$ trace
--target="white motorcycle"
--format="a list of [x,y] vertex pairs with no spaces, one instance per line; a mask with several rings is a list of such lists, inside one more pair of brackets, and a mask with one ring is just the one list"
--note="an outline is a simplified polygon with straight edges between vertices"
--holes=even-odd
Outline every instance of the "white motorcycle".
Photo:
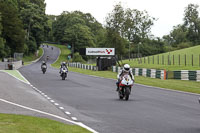
[[129,74],[127,74],[123,76],[121,82],[119,84],[119,91],[118,92],[120,100],[121,99],[125,98],[125,100],[128,100],[129,98],[130,92],[131,94],[131,89],[133,85],[133,83],[134,83]]
[[63,79],[64,81],[67,76],[68,70],[66,67],[62,67],[64,68],[61,68],[61,75],[60,76],[62,77],[62,81]]

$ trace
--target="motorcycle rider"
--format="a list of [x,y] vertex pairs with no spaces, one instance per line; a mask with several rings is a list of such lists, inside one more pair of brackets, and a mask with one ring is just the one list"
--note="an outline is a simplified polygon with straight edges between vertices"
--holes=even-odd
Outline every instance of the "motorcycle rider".
[[67,68],[68,70],[67,64],[66,66],[66,62],[62,62],[60,68],[60,72],[58,73],[61,73],[62,68]]
[[121,69],[118,75],[117,74],[118,81],[116,82],[117,88],[116,92],[117,91],[119,91],[119,83],[121,82],[122,78],[125,74],[129,74],[132,80],[134,81],[134,77],[131,70],[130,69],[130,65],[129,64],[125,64],[122,70]]
[[45,61],[44,61],[42,61],[41,68],[42,70],[42,66],[45,65],[47,69],[47,66]]

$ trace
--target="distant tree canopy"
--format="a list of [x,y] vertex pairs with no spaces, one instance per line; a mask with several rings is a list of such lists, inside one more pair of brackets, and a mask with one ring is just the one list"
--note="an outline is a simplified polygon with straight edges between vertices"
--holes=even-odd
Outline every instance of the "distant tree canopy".
[[60,16],[56,17],[56,19],[53,23],[53,29],[52,27],[54,37],[56,42],[64,43],[65,44],[69,44],[74,46],[74,50],[77,51],[81,48],[90,47],[99,47],[97,46],[101,43],[98,42],[98,36],[103,32],[103,28],[101,24],[97,22],[97,20],[88,13],[85,14],[79,11],[75,11],[73,12],[63,12]]
[[180,24],[176,26],[175,25],[172,31],[171,31],[169,35],[167,35],[163,36],[163,39],[164,43],[170,47],[172,47],[172,50],[184,48],[196,45],[200,45],[200,19],[198,9],[199,11],[199,5],[191,4],[190,4],[185,8],[183,20],[183,24]]
[[0,9],[1,19],[0,26],[1,24],[0,45],[1,48],[0,53],[0,57],[11,56],[13,56],[14,51],[15,52],[21,52],[26,54],[33,53],[36,51],[42,41],[44,41],[45,37],[45,33],[48,28],[47,21],[48,20],[46,15],[45,14],[45,6],[44,0],[0,0]]
[[[115,48],[116,54],[119,56],[123,56],[127,58],[131,54],[137,54],[139,53],[145,56],[161,53],[168,51],[184,48],[200,44],[200,28],[199,5],[189,4],[185,9],[183,19],[183,23],[175,26],[172,30],[169,35],[166,35],[161,38],[155,36],[151,34],[151,28],[156,20],[156,19],[150,16],[147,11],[140,11],[136,9],[125,8],[119,3],[115,5],[113,9],[106,17],[106,21],[105,25],[100,24],[90,13],[84,13],[80,11],[75,11],[71,12],[65,11],[61,14],[57,16],[53,15],[46,15],[45,12],[46,5],[44,0],[0,0],[0,58],[8,56],[13,56],[13,52],[21,52],[28,55],[28,54],[36,52],[40,45],[44,41],[57,42],[63,44],[69,44],[73,47],[75,52],[78,52],[80,48],[93,47],[111,47]],[[77,59],[81,59],[79,54],[76,53]]]

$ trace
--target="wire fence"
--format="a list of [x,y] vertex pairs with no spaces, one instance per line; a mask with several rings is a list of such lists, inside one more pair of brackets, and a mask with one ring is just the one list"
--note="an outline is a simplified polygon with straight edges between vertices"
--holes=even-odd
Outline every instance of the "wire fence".
[[144,57],[135,55],[133,55],[131,60],[133,60],[133,61],[138,63],[139,64],[147,64],[162,65],[166,65],[183,66],[195,66],[200,67],[200,54],[162,54],[160,55],[156,55]]

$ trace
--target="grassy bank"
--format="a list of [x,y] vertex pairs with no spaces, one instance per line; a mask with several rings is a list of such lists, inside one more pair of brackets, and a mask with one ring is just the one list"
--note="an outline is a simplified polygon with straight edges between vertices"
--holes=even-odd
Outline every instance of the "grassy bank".
[[200,45],[196,46],[174,51],[156,55],[151,56],[142,58],[141,59],[139,63],[138,59],[124,60],[122,61],[124,65],[125,64],[127,63],[131,65],[131,67],[145,68],[164,69],[172,71],[175,70],[200,70]]
[[4,114],[0,114],[0,133],[91,133],[88,131],[87,130],[75,125],[70,125],[64,124],[60,122],[55,121],[43,118],[40,118],[28,116],[18,115]]
[[35,54],[31,54],[27,56],[24,56],[23,59],[24,65],[31,64],[31,62],[36,60],[37,59],[42,56],[43,52],[43,49],[41,48],[39,48],[39,52],[37,57]]
[[[192,81],[174,80],[166,80],[156,79],[145,77],[139,76],[135,76],[135,82],[140,84],[152,86],[164,88],[169,89],[183,91],[187,92],[198,93],[200,94],[200,82]],[[94,71],[82,69],[70,67],[69,70],[70,71],[76,72],[88,75],[92,75],[102,77],[116,79],[118,74],[110,71]]]
[[[136,76],[135,79],[136,83],[147,85],[164,88],[175,90],[186,91],[186,92],[199,93],[200,95],[200,82],[192,81],[173,80],[164,80],[149,78],[140,76]],[[110,71],[94,71],[82,69],[70,67],[69,70],[70,71],[76,72],[84,74],[91,75],[108,78],[116,79],[117,75],[118,74]],[[59,45],[55,45],[55,46],[59,46],[61,49],[61,55],[58,60],[57,62],[52,65],[53,66],[57,68],[59,68],[60,64],[60,60],[65,59],[66,59],[68,49],[64,46],[60,47]],[[149,67],[146,64],[145,68]],[[62,53],[62,51],[65,51],[65,53]]]

